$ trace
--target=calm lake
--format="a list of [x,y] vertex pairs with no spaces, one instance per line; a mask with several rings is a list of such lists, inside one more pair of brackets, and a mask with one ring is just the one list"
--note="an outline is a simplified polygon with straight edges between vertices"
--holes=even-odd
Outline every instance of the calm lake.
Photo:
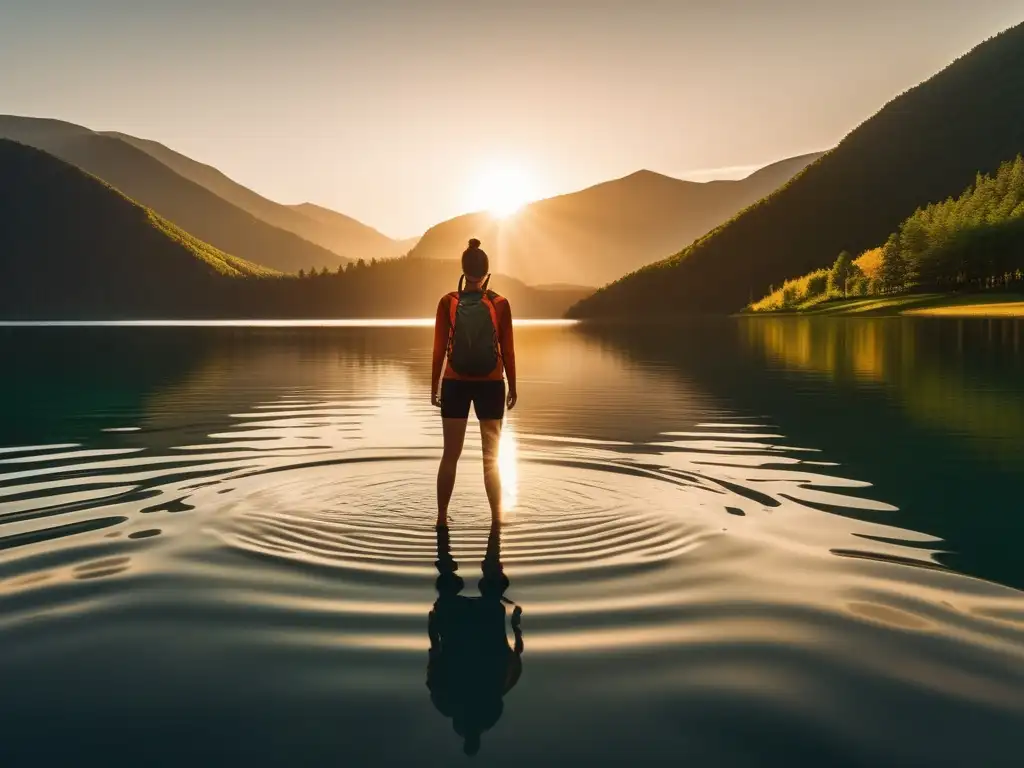
[[1024,725],[1024,323],[1015,321],[761,318],[630,329],[547,325],[517,326],[520,404],[506,422],[501,464],[509,515],[503,530],[491,533],[473,422],[452,506],[450,542],[432,530],[441,422],[429,402],[429,326],[0,327],[0,599],[0,765],[134,766],[507,765],[1020,765]]

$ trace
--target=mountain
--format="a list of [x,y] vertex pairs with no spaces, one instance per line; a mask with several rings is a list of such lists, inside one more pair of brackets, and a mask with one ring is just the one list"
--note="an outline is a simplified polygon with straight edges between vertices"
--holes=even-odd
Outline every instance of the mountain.
[[777,188],[819,155],[815,154],[786,160],[761,170],[744,180],[700,183],[676,179],[646,170],[576,192],[531,203],[509,218],[499,221],[487,213],[471,213],[443,222],[427,231],[411,253],[416,258],[458,258],[471,237],[478,237],[492,258],[492,266],[530,284],[599,285],[677,250]]
[[[807,167],[825,155],[825,152],[817,152],[781,160],[763,167],[747,176],[743,181],[752,186],[758,187],[765,192],[757,200],[767,196],[787,183]],[[713,184],[718,182],[708,182]]]
[[[201,241],[99,179],[66,162],[33,147],[0,139],[0,274],[0,316],[6,319],[244,317],[433,317],[439,297],[456,286],[459,275],[458,263],[406,258],[388,260],[362,266],[351,263],[343,270],[303,277],[285,276],[227,254]],[[569,288],[537,289],[496,274],[493,287],[509,297],[517,317],[558,317],[590,290]]]
[[314,266],[335,268],[347,260],[329,250],[314,244],[290,232],[271,225],[178,173],[146,152],[116,137],[97,133],[80,126],[53,120],[7,116],[0,116],[0,137],[36,147],[77,166],[115,187],[129,197],[148,207],[196,237],[218,248],[263,266],[287,272]]
[[834,149],[778,191],[672,257],[622,278],[573,308],[574,317],[603,317],[734,311],[787,279],[829,265],[843,249],[855,254],[880,243],[922,204],[956,195],[974,180],[977,173],[994,173],[1002,161],[1024,151],[1024,23],[986,41],[930,79],[891,101],[879,112],[853,131]]
[[369,260],[373,258],[382,259],[405,255],[415,244],[419,238],[409,238],[397,240],[387,237],[375,229],[341,213],[310,203],[303,203],[287,207],[314,222],[324,231],[323,245],[330,247],[327,243],[334,242],[336,247],[345,249],[351,258]]
[[0,314],[7,317],[77,316],[110,307],[110,316],[158,316],[206,302],[227,284],[246,278],[270,277],[272,272],[207,245],[88,173],[37,149],[0,138],[0,260]]
[[183,177],[200,185],[227,201],[267,223],[290,232],[348,259],[389,258],[404,254],[408,249],[403,241],[396,241],[374,229],[348,216],[309,204],[294,206],[282,205],[264,197],[231,179],[214,167],[196,161],[157,142],[115,132],[104,132],[103,135],[117,138],[145,152]]
[[980,176],[962,195],[922,207],[902,223],[885,244],[867,251],[855,260],[839,257],[831,270],[823,269],[786,282],[778,290],[747,307],[749,311],[814,310],[830,300],[871,296],[895,299],[899,294],[957,293],[993,290],[1009,298],[1007,291],[1024,287],[1024,157],[1018,155],[1014,160],[1005,162],[994,176]]

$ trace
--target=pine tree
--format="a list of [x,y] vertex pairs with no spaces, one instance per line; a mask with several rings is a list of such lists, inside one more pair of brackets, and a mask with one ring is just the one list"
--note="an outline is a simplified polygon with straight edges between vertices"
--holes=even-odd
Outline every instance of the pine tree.
[[831,291],[842,293],[845,299],[848,295],[850,280],[855,277],[860,271],[852,262],[851,256],[848,251],[843,251],[838,256],[833,266],[829,276],[829,287]]
[[898,235],[892,234],[889,238],[882,250],[882,263],[880,269],[880,278],[883,288],[887,292],[898,292],[905,289],[907,282],[907,272],[906,265],[900,245]]

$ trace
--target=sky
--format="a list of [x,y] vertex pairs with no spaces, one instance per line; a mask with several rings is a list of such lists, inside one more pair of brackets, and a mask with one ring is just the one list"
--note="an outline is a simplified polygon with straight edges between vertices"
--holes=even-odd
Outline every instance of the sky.
[[777,159],[831,147],[890,99],[923,80],[984,39],[1024,19],[1020,0],[366,0],[0,0],[0,113],[51,117],[156,140],[212,166],[266,196],[284,203],[314,202],[351,215],[397,238],[416,235],[443,219],[482,207],[492,186],[510,178],[530,198],[562,193],[645,168],[694,180],[739,176]]

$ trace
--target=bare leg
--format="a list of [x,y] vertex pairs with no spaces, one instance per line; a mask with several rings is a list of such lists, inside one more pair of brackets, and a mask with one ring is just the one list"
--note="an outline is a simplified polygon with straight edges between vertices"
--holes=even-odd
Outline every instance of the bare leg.
[[437,526],[447,525],[447,516],[448,508],[455,484],[458,461],[462,452],[467,424],[467,419],[449,418],[442,418],[444,449],[437,476],[437,497],[438,509]]
[[499,522],[502,518],[501,502],[502,496],[501,482],[498,459],[499,447],[502,424],[502,420],[481,420],[480,425],[482,445],[484,478],[485,488],[491,510],[492,522]]

